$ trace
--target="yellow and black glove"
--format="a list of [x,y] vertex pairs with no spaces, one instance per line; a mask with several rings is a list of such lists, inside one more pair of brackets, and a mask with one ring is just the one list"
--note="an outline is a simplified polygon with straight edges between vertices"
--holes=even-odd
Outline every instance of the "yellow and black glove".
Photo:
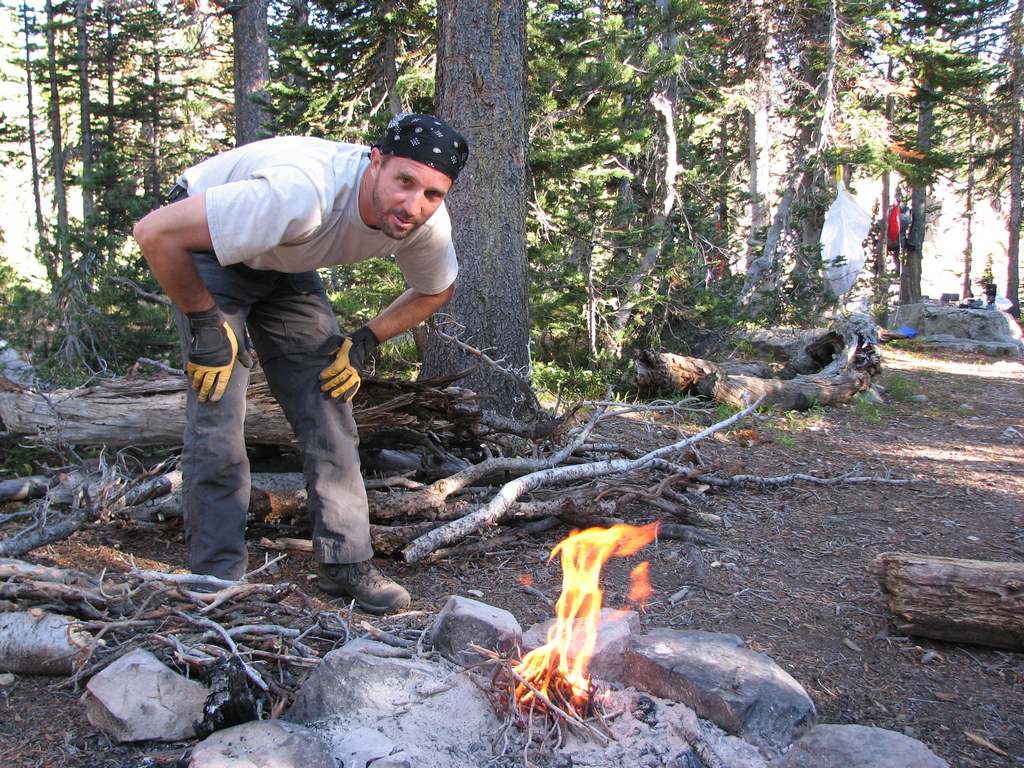
[[191,337],[185,371],[201,402],[216,402],[223,396],[236,360],[247,368],[252,366],[251,358],[244,347],[240,346],[233,331],[216,304],[208,310],[186,314]]
[[368,327],[364,326],[346,337],[333,337],[328,343],[327,348],[337,350],[329,353],[335,355],[335,361],[320,373],[321,391],[329,393],[332,398],[342,397],[345,401],[351,401],[359,390],[362,380],[361,375],[367,360],[379,346],[379,340]]

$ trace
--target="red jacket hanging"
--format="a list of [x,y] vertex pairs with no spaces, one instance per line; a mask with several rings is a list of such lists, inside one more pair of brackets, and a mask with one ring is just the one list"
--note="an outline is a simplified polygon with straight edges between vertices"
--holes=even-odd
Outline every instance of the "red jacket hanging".
[[893,247],[898,244],[900,235],[900,209],[898,204],[894,204],[890,210],[887,231],[887,237],[888,245]]

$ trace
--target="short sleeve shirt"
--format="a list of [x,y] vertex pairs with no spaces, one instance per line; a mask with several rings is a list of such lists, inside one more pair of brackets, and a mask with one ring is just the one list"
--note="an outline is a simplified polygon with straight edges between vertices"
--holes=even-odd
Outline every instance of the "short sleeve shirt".
[[222,265],[242,263],[253,268],[295,273],[338,264],[348,264],[375,257],[394,256],[409,286],[424,294],[442,293],[456,278],[458,265],[451,237],[450,219],[443,203],[425,223],[403,240],[393,239],[363,223],[358,210],[358,186],[369,163],[368,147],[305,137],[280,137],[254,142],[213,157],[185,171],[178,182],[191,194],[206,193],[206,211],[215,254]]

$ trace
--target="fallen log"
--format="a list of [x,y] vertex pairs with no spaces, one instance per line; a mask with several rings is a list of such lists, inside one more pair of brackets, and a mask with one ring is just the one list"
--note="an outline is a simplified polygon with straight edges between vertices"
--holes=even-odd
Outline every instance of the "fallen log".
[[730,375],[719,365],[710,361],[663,352],[642,351],[637,361],[638,380],[643,388],[659,392],[690,391],[734,407],[744,407],[745,403],[763,398],[763,405],[780,407],[785,410],[806,410],[816,404],[831,405],[848,402],[871,385],[871,375],[864,371],[849,371],[832,376],[802,375],[788,380],[763,378],[745,375]]
[[50,486],[49,478],[42,476],[29,476],[21,478],[17,478],[0,482],[0,502],[25,500],[45,496]]
[[[179,446],[185,425],[186,380],[180,376],[161,374],[101,380],[91,386],[42,392],[13,386],[0,389],[0,419],[11,434],[31,435],[38,441],[78,445],[104,445],[109,447],[158,445]],[[364,449],[374,449],[374,432],[388,431],[380,448],[396,448],[394,429],[404,429],[417,436],[420,445],[429,433],[436,435],[448,449],[463,444],[476,445],[480,414],[475,393],[451,385],[461,374],[416,383],[365,377],[355,404],[354,414]],[[245,432],[247,444],[289,445],[294,441],[293,431],[272,395],[261,370],[255,369],[247,393]]]
[[0,672],[40,675],[65,675],[71,673],[76,662],[83,657],[92,638],[90,634],[81,630],[75,619],[34,609],[0,614]]
[[879,358],[875,348],[877,341],[877,328],[868,316],[853,315],[837,323],[836,329],[828,332],[813,331],[796,334],[788,347],[789,360],[774,378],[765,378],[765,370],[751,369],[749,364],[719,363],[697,358],[650,350],[642,350],[636,359],[637,382],[641,389],[653,392],[693,392],[734,407],[743,407],[746,403],[762,397],[764,405],[774,405],[786,410],[805,410],[816,404],[829,405],[845,403],[870,386],[872,376],[879,372]]
[[977,644],[1024,652],[1024,563],[992,562],[901,553],[882,553],[875,558],[872,568],[879,579],[896,628],[902,633],[953,642]]

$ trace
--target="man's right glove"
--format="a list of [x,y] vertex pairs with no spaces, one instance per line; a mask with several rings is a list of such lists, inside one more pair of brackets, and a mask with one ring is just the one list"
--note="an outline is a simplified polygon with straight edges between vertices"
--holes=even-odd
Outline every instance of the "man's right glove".
[[328,341],[327,349],[336,348],[334,362],[322,371],[319,376],[322,382],[321,391],[328,392],[332,398],[342,397],[345,401],[352,401],[361,384],[361,373],[369,356],[373,354],[379,344],[379,340],[368,327],[364,326],[343,339],[335,337]]
[[186,374],[197,393],[200,402],[210,401],[215,402],[221,399],[225,391],[236,360],[247,368],[253,364],[245,348],[241,348],[232,329],[217,306],[207,310],[185,314],[189,322],[190,338]]

